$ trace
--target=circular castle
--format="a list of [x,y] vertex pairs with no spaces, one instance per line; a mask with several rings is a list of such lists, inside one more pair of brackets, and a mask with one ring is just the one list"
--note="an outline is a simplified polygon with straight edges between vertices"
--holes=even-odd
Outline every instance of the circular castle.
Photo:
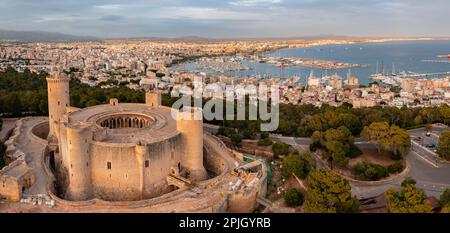
[[113,201],[128,201],[145,199],[159,196],[176,189],[166,181],[169,176],[187,183],[205,180],[208,176],[203,164],[203,126],[202,119],[196,121],[195,114],[201,114],[201,110],[193,109],[183,112],[177,112],[177,120],[173,120],[172,110],[161,105],[161,96],[160,92],[146,93],[146,104],[119,104],[117,99],[111,99],[109,104],[90,107],[83,109],[71,108],[69,102],[69,79],[53,75],[48,79],[49,109],[49,124],[50,166],[55,171],[61,195],[66,199],[77,201],[88,200],[94,198]]
[[[210,131],[215,128],[203,124],[201,109],[185,108],[181,111],[162,106],[160,92],[146,92],[144,104],[119,103],[117,99],[111,99],[110,103],[81,109],[70,106],[69,87],[69,80],[66,75],[53,72],[47,80],[48,88],[49,118],[29,117],[18,120],[11,136],[7,143],[7,156],[12,162],[0,171],[0,181],[4,183],[0,188],[0,196],[9,200],[7,211],[16,212],[208,212],[251,212],[265,195],[267,186],[267,168],[262,160],[257,160],[246,162],[243,155],[227,148],[223,142],[209,132],[204,131],[204,127]],[[36,207],[40,203],[50,203],[50,207]]]

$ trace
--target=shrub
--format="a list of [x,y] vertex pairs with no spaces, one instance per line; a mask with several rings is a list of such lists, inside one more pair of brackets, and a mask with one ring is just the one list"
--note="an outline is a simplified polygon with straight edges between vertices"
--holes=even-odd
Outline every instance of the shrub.
[[312,169],[312,167],[311,163],[307,160],[306,156],[308,155],[304,154],[300,155],[297,153],[291,153],[291,154],[283,158],[282,165],[282,174],[283,178],[288,178],[293,174],[294,174],[301,179],[305,179],[306,177]]
[[404,168],[403,164],[399,163],[394,163],[396,164],[393,164],[387,167],[388,172],[389,174],[393,174],[402,172]]
[[289,206],[293,207],[300,206],[303,204],[304,200],[304,193],[297,189],[293,188],[291,188],[285,193],[284,197],[285,203]]
[[415,185],[416,183],[416,181],[410,177],[407,177],[401,184],[402,187],[405,187],[409,185]]
[[285,155],[289,154],[290,149],[290,145],[289,145],[285,143],[275,142],[272,146],[272,150],[274,154],[275,158],[276,157],[280,155]]
[[220,127],[218,131],[218,134],[224,136],[229,137],[234,134],[235,134],[236,131],[234,129],[225,127]]
[[243,132],[242,130],[242,138],[245,139],[253,139],[255,138],[255,134],[252,132],[248,130],[244,130]]
[[260,139],[265,139],[270,137],[268,136],[270,136],[268,132],[261,132],[260,137]]
[[446,206],[450,207],[450,189],[446,189],[442,195],[441,194],[439,203],[441,207],[446,207]]
[[269,146],[273,144],[273,143],[269,138],[265,138],[258,141],[258,146]]
[[386,168],[378,164],[374,164],[363,161],[359,163],[352,167],[352,172],[359,177],[365,180],[376,181],[388,176],[388,172]]
[[310,151],[314,152],[318,150],[319,149],[323,148],[323,147],[320,142],[313,142],[309,147]]
[[354,158],[359,157],[363,153],[356,145],[352,144],[350,147],[350,148],[346,156],[350,158]]
[[239,134],[232,134],[231,136],[231,140],[233,144],[233,145],[238,146],[240,146],[242,139],[241,135]]

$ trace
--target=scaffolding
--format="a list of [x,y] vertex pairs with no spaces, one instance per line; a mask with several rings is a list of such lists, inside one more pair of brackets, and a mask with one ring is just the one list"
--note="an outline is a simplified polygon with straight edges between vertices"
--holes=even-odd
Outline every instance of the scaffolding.
[[259,160],[260,161],[262,161],[262,165],[263,163],[267,172],[266,178],[267,184],[271,184],[271,171],[269,163],[267,159],[257,156],[246,154],[244,154],[243,157],[243,161],[249,163]]

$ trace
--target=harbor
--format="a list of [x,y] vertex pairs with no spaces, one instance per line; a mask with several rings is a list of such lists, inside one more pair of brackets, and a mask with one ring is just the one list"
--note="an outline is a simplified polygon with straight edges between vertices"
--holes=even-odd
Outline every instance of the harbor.
[[330,70],[344,69],[357,68],[367,67],[367,65],[355,64],[330,60],[314,59],[310,58],[294,57],[265,57],[254,60],[254,62],[271,64],[280,68],[297,66],[299,67],[303,67],[315,69]]
[[253,55],[247,56],[239,54],[231,56],[216,58],[207,58],[182,64],[176,67],[176,71],[202,72],[212,75],[222,75],[237,78],[250,78],[254,77],[266,79],[282,79],[296,77],[300,77],[304,80],[309,76],[312,70],[319,78],[334,75],[345,77],[350,69],[353,75],[359,79],[361,84],[366,85],[374,81],[380,82],[384,79],[386,83],[396,84],[392,77],[403,78],[440,78],[450,74],[450,64],[448,59],[437,59],[436,54],[446,54],[450,49],[450,41],[408,41],[401,42],[366,43],[338,45],[324,45],[305,48],[289,48],[281,49],[261,55]]

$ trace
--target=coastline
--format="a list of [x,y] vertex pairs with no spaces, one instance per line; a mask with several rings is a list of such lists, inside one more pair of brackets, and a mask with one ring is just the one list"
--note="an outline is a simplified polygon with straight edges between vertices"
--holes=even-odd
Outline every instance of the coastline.
[[[354,76],[359,78],[362,84],[366,84],[370,83],[369,77],[376,72],[376,64],[379,63],[379,70],[383,69],[388,73],[395,69],[396,73],[442,74],[450,71],[447,62],[422,62],[422,60],[430,59],[443,52],[450,49],[449,43],[450,39],[446,38],[388,38],[386,39],[348,40],[320,40],[297,42],[294,41],[282,48],[256,53],[249,53],[241,54],[239,61],[252,69],[248,70],[229,71],[218,73],[211,73],[215,75],[223,75],[233,77],[248,77],[257,74],[275,78],[280,77],[289,77],[294,76],[307,77],[313,71],[317,74],[325,74],[335,73],[342,77],[347,76],[349,68]],[[324,67],[295,64],[296,60],[300,60],[311,58],[318,61],[336,62],[336,65]],[[209,69],[197,69],[195,62],[184,63],[176,67],[176,70],[190,71],[194,72],[196,71],[209,73]],[[279,64],[270,64],[263,62],[259,63],[254,60],[267,58],[267,56],[277,58],[281,58]],[[346,63],[351,64],[360,64],[361,66],[345,67],[341,69],[336,69]],[[401,56],[392,56],[391,49],[396,49]],[[293,64],[289,65],[289,61],[283,63],[281,60],[289,60],[291,58]],[[224,56],[225,60],[233,57],[234,54]],[[369,44],[381,44],[374,47]],[[321,51],[316,51],[310,48],[316,48]],[[360,48],[364,52],[359,52]],[[284,68],[281,72],[280,67]],[[425,53],[421,51],[430,51]]]

